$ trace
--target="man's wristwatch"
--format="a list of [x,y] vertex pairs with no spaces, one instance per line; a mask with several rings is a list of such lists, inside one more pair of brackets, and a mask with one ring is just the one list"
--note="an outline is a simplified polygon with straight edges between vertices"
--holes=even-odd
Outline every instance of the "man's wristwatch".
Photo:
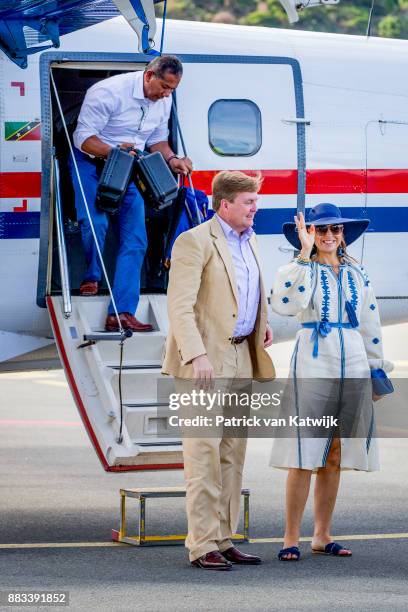
[[176,159],[180,159],[179,155],[175,154],[174,154],[170,156],[169,157],[166,161],[168,165],[170,165],[170,161],[176,158]]

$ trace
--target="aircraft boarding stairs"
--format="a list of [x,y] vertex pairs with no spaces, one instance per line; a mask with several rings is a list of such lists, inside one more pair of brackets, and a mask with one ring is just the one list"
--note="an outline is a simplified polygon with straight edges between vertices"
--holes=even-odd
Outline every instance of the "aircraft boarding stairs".
[[120,368],[120,333],[105,333],[104,326],[109,298],[104,296],[89,297],[71,296],[71,313],[69,317],[65,317],[63,296],[48,296],[47,303],[61,360],[75,401],[87,432],[106,471],[122,471],[142,469],[173,469],[182,467],[182,448],[180,439],[159,437],[158,428],[167,426],[167,418],[157,414],[158,407],[164,403],[158,401],[158,379],[165,378],[161,373],[161,363],[167,327],[166,295],[141,295],[136,315],[141,321],[153,323],[154,331],[146,333],[135,333],[124,341],[121,381],[122,390],[123,422],[122,428],[123,442],[118,442],[121,419],[119,388]]

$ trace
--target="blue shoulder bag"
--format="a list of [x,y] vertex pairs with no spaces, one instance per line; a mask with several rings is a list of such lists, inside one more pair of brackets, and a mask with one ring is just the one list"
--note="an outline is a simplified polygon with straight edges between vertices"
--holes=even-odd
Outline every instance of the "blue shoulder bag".
[[380,396],[390,394],[394,392],[394,388],[392,383],[383,369],[380,368],[371,370],[371,375],[373,391],[375,395]]

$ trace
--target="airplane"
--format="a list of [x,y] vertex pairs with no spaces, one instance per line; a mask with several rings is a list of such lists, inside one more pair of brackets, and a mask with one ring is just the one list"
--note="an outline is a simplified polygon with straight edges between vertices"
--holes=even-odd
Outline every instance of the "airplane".
[[[1,82],[0,255],[0,369],[4,371],[62,365],[83,422],[104,470],[115,472],[145,469],[172,469],[182,467],[180,438],[160,435],[168,427],[157,394],[162,350],[167,330],[166,273],[161,265],[165,236],[172,216],[167,208],[161,213],[146,212],[149,243],[142,279],[143,293],[136,316],[153,323],[155,331],[141,338],[139,333],[122,343],[119,335],[102,332],[108,296],[106,284],[97,298],[83,298],[78,295],[84,261],[67,163],[70,154],[69,141],[85,92],[94,82],[119,72],[141,70],[161,46],[163,21],[156,20],[147,0],[139,3],[147,8],[141,20],[135,19],[134,0],[115,0],[126,19],[107,0],[91,3],[71,0],[49,3],[44,0],[4,3],[0,7]],[[294,251],[281,234],[281,223],[319,202],[334,202],[349,216],[371,218],[370,230],[349,249],[352,255],[366,267],[377,293],[383,325],[408,322],[408,270],[406,251],[408,232],[408,83],[404,77],[408,63],[407,41],[240,26],[166,20],[163,51],[181,57],[185,73],[176,94],[178,117],[188,154],[194,161],[193,186],[211,195],[211,180],[216,172],[223,169],[260,170],[264,178],[256,221],[265,285],[270,291],[277,268],[294,257]],[[276,342],[293,338],[297,329],[296,320],[269,313]],[[109,276],[115,261],[115,236],[111,234],[103,255]],[[182,151],[174,113],[170,121],[170,142],[175,150]]]

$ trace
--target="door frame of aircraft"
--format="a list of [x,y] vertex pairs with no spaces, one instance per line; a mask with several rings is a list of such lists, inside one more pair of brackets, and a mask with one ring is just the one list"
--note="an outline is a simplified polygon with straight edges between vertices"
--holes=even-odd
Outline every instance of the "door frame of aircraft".
[[[52,128],[53,120],[51,100],[51,92],[50,71],[52,63],[88,62],[119,63],[139,64],[147,63],[153,59],[151,55],[139,54],[68,52],[49,51],[42,54],[40,58],[40,86],[42,94],[41,107],[42,145],[41,204],[40,229],[40,242],[37,293],[37,303],[39,307],[45,308],[48,282],[49,250],[50,230],[51,193],[50,188],[52,173],[53,132]],[[290,65],[293,74],[296,119],[304,120],[304,103],[302,73],[299,62],[295,59],[290,57],[223,55],[176,54],[182,63],[241,64],[247,66],[253,64],[278,65]],[[305,123],[300,122],[296,124],[297,169],[297,211],[304,211],[305,203],[306,173],[306,136]]]

